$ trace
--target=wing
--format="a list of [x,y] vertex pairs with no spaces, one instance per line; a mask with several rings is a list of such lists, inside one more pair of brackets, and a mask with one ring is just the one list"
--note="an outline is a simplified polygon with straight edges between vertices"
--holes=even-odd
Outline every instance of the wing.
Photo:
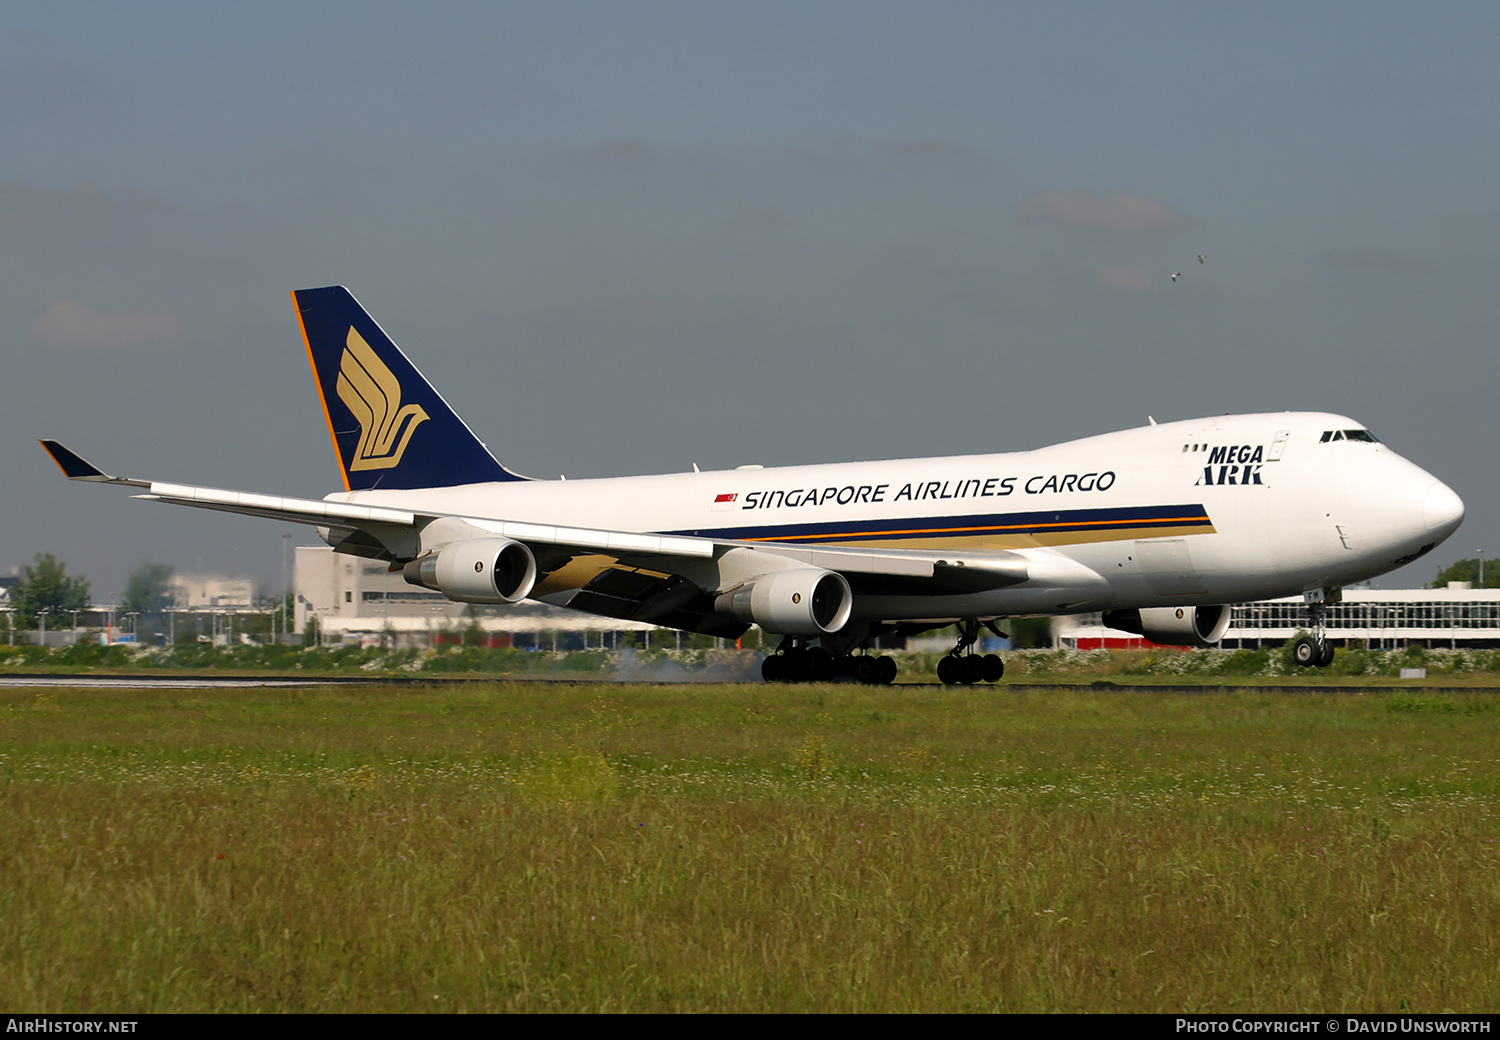
[[[963,595],[1027,582],[1031,563],[1024,554],[1009,551],[960,553],[830,546],[784,546],[697,537],[562,526],[478,517],[430,514],[386,507],[277,496],[108,475],[55,440],[42,440],[42,446],[69,479],[143,489],[142,500],[241,514],[313,526],[337,551],[388,561],[417,584],[411,565],[455,545],[488,540],[526,545],[535,561],[535,582],[521,595],[602,615],[720,634],[740,633],[748,626],[715,609],[715,600],[778,570],[833,572],[843,577],[853,595],[914,596]],[[451,599],[466,600],[467,596],[442,588]],[[504,597],[477,602],[513,602]]]

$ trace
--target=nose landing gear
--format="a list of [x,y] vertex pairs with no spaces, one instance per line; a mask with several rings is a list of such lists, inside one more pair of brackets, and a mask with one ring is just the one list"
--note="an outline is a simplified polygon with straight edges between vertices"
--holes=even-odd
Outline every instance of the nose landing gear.
[[1299,667],[1327,667],[1334,661],[1334,648],[1328,640],[1326,632],[1326,616],[1328,603],[1338,603],[1341,598],[1341,590],[1325,591],[1320,589],[1305,594],[1311,634],[1298,638],[1293,647],[1293,658]]

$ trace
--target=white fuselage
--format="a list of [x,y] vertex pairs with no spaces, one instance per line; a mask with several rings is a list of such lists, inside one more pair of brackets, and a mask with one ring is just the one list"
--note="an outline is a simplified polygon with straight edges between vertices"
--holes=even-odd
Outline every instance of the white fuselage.
[[981,554],[1005,549],[1028,557],[1031,578],[1019,585],[962,595],[887,595],[859,597],[855,620],[1077,612],[1144,606],[1223,604],[1341,587],[1392,570],[1446,538],[1463,519],[1463,503],[1445,484],[1380,443],[1344,436],[1364,431],[1350,418],[1320,413],[1273,413],[1180,421],[1096,436],[1027,452],[578,480],[505,482],[432,489],[346,492],[328,498],[426,513],[638,532],[675,533],[768,545],[856,546]]

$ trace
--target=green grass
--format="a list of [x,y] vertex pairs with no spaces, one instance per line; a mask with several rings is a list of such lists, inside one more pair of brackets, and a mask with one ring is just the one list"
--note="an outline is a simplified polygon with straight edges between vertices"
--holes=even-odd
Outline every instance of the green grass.
[[1500,1011],[1500,714],[1487,694],[1226,692],[1168,694],[743,686],[492,685],[221,691],[0,690],[0,1006],[32,1012],[323,1011]]

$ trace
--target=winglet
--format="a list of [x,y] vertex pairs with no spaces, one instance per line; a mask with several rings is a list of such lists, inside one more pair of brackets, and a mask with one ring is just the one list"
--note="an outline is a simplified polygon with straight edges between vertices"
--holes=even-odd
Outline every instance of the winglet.
[[64,446],[59,441],[43,439],[39,443],[69,479],[96,482],[104,482],[145,487],[149,486],[150,482],[110,476]]

